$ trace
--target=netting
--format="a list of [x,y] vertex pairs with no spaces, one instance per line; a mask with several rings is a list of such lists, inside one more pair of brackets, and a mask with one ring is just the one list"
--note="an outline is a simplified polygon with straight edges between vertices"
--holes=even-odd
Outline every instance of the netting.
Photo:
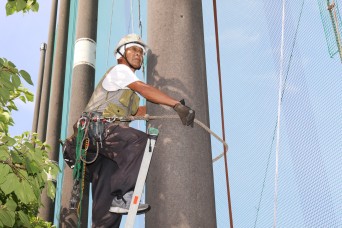
[[[280,130],[277,227],[342,227],[342,195],[340,187],[342,183],[341,160],[342,127],[341,116],[342,94],[341,65],[339,59],[331,59],[326,48],[326,40],[321,18],[319,5],[308,1],[287,0],[285,9],[284,60],[284,71],[281,110],[281,126]],[[219,18],[221,63],[223,82],[226,136],[229,147],[228,160],[234,227],[273,227],[276,159],[275,139],[277,123],[277,115],[282,25],[282,2],[270,0],[249,1],[245,0],[220,1],[217,4]],[[218,88],[214,37],[211,0],[203,0],[203,7],[208,85],[210,108],[211,128],[220,133]],[[218,227],[229,227],[229,222],[224,185],[219,183],[225,179],[222,167],[223,162],[215,165],[215,184]],[[220,145],[213,142],[213,151],[220,151]],[[332,32],[332,43],[337,43]]]
[[331,0],[318,0],[319,7],[322,21],[326,38],[329,53],[332,58],[335,54],[339,53],[342,62],[342,42],[341,38],[342,34],[342,23],[340,15],[337,1]]

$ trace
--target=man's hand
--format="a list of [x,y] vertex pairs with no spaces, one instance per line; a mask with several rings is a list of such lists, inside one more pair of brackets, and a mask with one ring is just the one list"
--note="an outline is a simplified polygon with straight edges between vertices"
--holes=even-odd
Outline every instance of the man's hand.
[[180,103],[179,103],[175,105],[173,109],[177,112],[181,120],[184,125],[193,127],[193,125],[195,117],[195,111],[190,108],[189,107],[184,105]]

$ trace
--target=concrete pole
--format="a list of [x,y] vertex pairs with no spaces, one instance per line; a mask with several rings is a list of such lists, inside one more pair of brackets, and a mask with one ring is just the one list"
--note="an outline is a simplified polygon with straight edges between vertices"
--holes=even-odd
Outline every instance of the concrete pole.
[[[157,227],[185,227],[196,227],[211,228],[216,227],[216,220],[211,146],[209,134],[195,124],[194,128],[182,126],[180,119],[164,120],[150,121],[153,127],[159,127],[160,133],[156,146],[156,150],[150,167],[146,190],[146,202],[151,204],[151,210],[146,216],[146,227],[152,228]],[[184,98],[187,104],[195,110],[197,119],[209,126],[208,100],[206,74],[203,26],[202,9],[201,0],[178,0],[170,1],[148,0],[148,43],[152,51],[148,58],[148,83],[160,89],[173,97],[179,99]],[[173,115],[177,114],[170,108],[148,103],[147,110],[151,116]]]
[[38,124],[39,113],[41,96],[42,86],[43,77],[45,64],[46,49],[47,47],[46,43],[42,43],[40,47],[40,60],[38,77],[38,81],[36,93],[35,98],[35,104],[33,121],[32,126],[32,132],[37,132]]
[[[57,162],[59,157],[60,145],[59,141],[61,132],[61,128],[63,105],[64,84],[65,80],[65,74],[66,58],[68,38],[68,30],[69,16],[70,0],[65,0],[60,2],[58,14],[58,24],[57,31],[56,48],[54,54],[54,65],[52,75],[51,97],[50,98],[46,140],[47,144],[51,146],[51,151],[49,154],[50,159]],[[47,196],[46,189],[44,189],[41,200],[44,206],[39,209],[39,216],[43,218],[44,220],[52,222],[54,218],[54,204],[52,200]]]
[[51,78],[53,59],[54,44],[55,36],[56,20],[57,12],[58,0],[52,0],[51,10],[50,21],[48,36],[47,49],[45,65],[43,81],[42,88],[40,105],[39,112],[39,119],[37,131],[38,137],[41,141],[45,141],[46,137],[46,130],[48,114],[49,103],[50,91]]
[[[91,96],[94,89],[95,69],[96,36],[97,34],[97,22],[98,0],[79,0],[78,7],[78,11],[75,46],[74,65],[72,79],[69,119],[68,120],[68,135],[73,134],[73,124],[78,120]],[[66,166],[64,170],[63,187],[63,194],[61,203],[62,205],[60,222],[61,220],[61,227],[75,227],[72,225],[77,224],[77,219],[75,216],[75,212],[69,209],[72,188],[73,186],[72,170]],[[81,227],[87,227],[88,202],[89,198],[89,184],[85,184],[82,206],[82,214],[81,219],[82,223]]]

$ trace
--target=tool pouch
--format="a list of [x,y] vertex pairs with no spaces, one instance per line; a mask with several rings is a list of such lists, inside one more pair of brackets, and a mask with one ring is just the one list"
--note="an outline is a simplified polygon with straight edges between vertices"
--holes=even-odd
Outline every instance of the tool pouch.
[[76,158],[76,138],[77,137],[73,136],[69,138],[65,140],[65,141],[62,148],[63,153],[63,157],[67,165],[72,169],[73,169],[75,164]]
[[94,144],[96,142],[102,142],[104,138],[105,131],[104,130],[105,126],[105,122],[101,121],[103,120],[102,114],[98,112],[92,112],[91,115],[91,121],[89,122],[88,133],[89,138],[93,140]]
[[103,117],[108,117],[106,118],[115,117],[126,117],[131,115],[135,115],[139,107],[139,102],[140,98],[139,97],[133,90],[129,89],[123,89],[119,91],[117,91],[120,95],[120,96],[117,102],[112,102],[107,105],[103,112]]
[[125,89],[122,94],[119,100],[122,105],[128,108],[128,112],[127,115],[135,115],[138,109],[139,105],[140,98],[139,97],[133,90],[129,89]]

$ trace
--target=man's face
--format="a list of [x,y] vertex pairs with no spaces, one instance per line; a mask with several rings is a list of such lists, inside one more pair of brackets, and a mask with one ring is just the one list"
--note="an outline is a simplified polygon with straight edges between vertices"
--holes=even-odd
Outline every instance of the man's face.
[[141,66],[143,59],[143,53],[144,55],[143,49],[137,46],[131,46],[133,47],[126,48],[125,54],[127,59],[132,66],[136,68],[139,68]]

